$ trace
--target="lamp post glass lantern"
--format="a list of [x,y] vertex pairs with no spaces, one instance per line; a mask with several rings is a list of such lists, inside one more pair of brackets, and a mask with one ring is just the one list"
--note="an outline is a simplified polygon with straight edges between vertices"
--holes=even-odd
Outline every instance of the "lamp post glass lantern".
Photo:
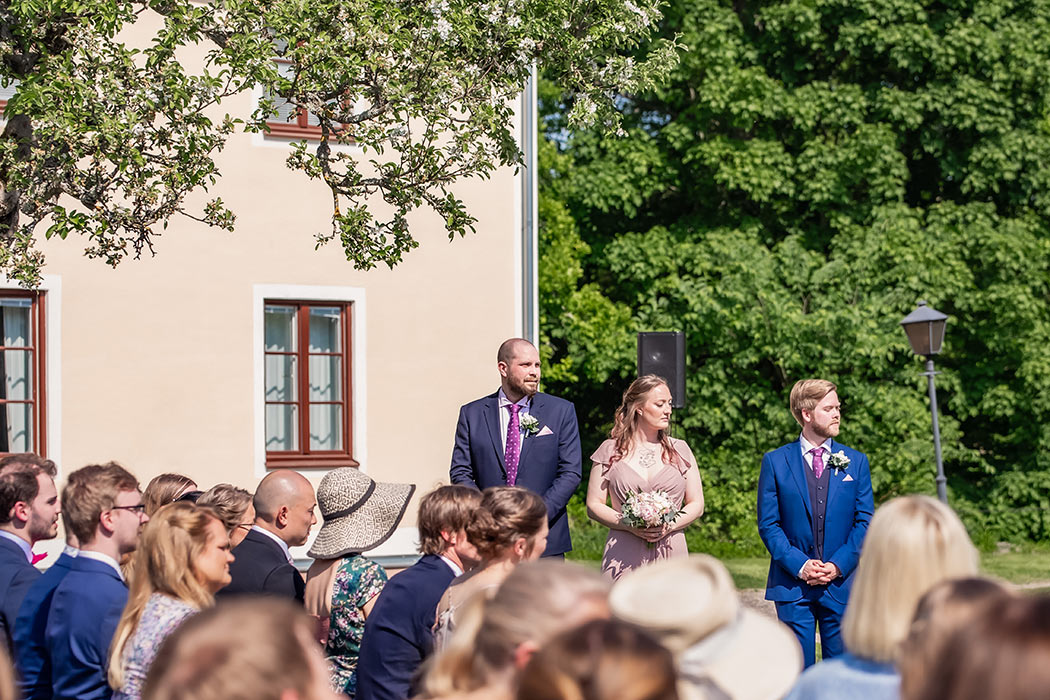
[[934,378],[937,373],[934,368],[933,355],[938,354],[942,347],[945,331],[947,315],[927,306],[926,301],[920,301],[917,308],[900,322],[905,331],[913,352],[926,358],[926,371],[922,374],[927,377],[931,409],[932,425],[937,472],[936,480],[938,497],[941,502],[947,504],[946,479],[944,473],[939,428],[936,392]]

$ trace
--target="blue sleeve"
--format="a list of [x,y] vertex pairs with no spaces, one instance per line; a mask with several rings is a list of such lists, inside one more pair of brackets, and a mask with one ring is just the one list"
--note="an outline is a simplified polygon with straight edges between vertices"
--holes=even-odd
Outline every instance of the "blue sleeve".
[[861,453],[855,453],[857,484],[854,511],[854,520],[849,534],[845,543],[827,560],[836,565],[843,577],[847,577],[854,571],[858,564],[864,538],[874,510],[873,499],[873,492],[870,474],[870,467],[866,456]]
[[791,578],[798,578],[799,572],[809,558],[803,551],[791,544],[781,521],[778,490],[771,453],[763,456],[759,478],[757,504],[759,534],[770,553],[772,560],[790,574]]
[[478,489],[475,469],[471,459],[470,448],[470,428],[467,416],[467,406],[462,406],[460,411],[456,429],[455,438],[449,474],[451,483],[471,486]]
[[575,409],[571,403],[567,403],[559,430],[558,463],[556,474],[550,486],[542,495],[548,510],[548,517],[552,520],[561,515],[582,478],[582,466],[581,449],[578,425]]

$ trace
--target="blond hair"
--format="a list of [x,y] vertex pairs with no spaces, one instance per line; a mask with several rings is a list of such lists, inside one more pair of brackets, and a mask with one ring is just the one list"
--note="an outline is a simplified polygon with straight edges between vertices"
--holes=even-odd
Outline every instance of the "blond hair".
[[[656,374],[648,374],[636,378],[624,392],[620,406],[616,410],[614,416],[614,424],[610,432],[610,437],[614,442],[616,450],[616,459],[624,459],[630,452],[632,443],[640,422],[640,409],[651,391],[661,386],[668,387],[666,380]],[[674,453],[667,430],[659,430],[658,435],[662,448],[663,462],[670,462],[674,461]]]
[[891,500],[876,510],[867,533],[842,627],[844,645],[855,655],[879,662],[889,662],[896,659],[899,645],[906,637],[919,600],[929,589],[943,580],[976,575],[978,562],[977,553],[957,515],[947,506],[927,496],[913,495]]
[[588,619],[585,613],[599,609],[607,616],[607,601],[610,582],[595,571],[559,560],[540,560],[521,564],[514,569],[491,598],[477,595],[461,608],[463,615],[457,615],[457,627],[447,646],[433,658],[423,678],[422,697],[436,698],[473,691],[490,684],[513,668],[515,650],[525,641],[541,645],[558,633]]
[[802,411],[812,411],[821,400],[830,393],[837,390],[837,386],[831,381],[820,379],[804,379],[795,383],[790,392],[789,403],[791,413],[800,426],[804,425]]
[[213,512],[188,502],[176,502],[160,508],[144,527],[133,561],[134,574],[128,600],[115,631],[109,654],[108,679],[113,689],[120,690],[124,683],[124,653],[128,643],[137,629],[148,601],[156,592],[184,602],[198,609],[213,605],[213,596],[197,578],[197,562],[209,541],[209,526],[212,521],[221,522]]
[[202,494],[195,503],[199,506],[211,508],[221,520],[230,535],[239,524],[251,504],[254,497],[248,491],[230,484],[222,483],[214,486]]
[[177,500],[180,496],[196,487],[196,483],[187,476],[173,473],[164,473],[153,478],[147,485],[143,493],[143,503],[146,507],[145,511],[147,515],[151,516],[161,507]]
[[64,524],[74,534],[81,545],[87,545],[94,542],[102,513],[113,508],[117,495],[123,491],[139,491],[139,484],[136,478],[115,461],[100,465],[89,465],[71,473],[63,490],[61,501]]

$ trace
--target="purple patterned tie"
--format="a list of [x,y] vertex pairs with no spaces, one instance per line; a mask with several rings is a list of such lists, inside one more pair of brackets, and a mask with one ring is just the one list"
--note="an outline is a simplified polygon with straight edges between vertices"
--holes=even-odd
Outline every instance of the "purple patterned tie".
[[522,406],[515,404],[508,405],[510,416],[506,437],[505,462],[508,485],[514,485],[516,481],[520,455],[520,435],[519,412]]
[[809,451],[812,455],[812,466],[814,473],[814,475],[818,480],[821,476],[825,467],[823,459],[823,447],[818,447]]

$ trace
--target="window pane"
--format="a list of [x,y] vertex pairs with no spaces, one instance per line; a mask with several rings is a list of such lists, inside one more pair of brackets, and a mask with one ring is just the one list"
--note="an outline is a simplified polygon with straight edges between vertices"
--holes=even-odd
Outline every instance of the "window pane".
[[310,450],[343,450],[342,425],[342,406],[338,404],[311,404],[309,416],[310,422]]
[[266,405],[266,451],[297,451],[297,405],[274,405]]
[[311,355],[309,359],[309,367],[310,401],[341,401],[341,356]]
[[293,306],[278,306],[266,305],[264,315],[264,342],[266,351],[277,352],[296,352],[295,314],[297,309]]
[[0,389],[0,399],[25,400],[32,400],[32,352],[27,350],[6,350],[2,354],[4,382]]
[[327,352],[336,353],[341,352],[340,332],[341,324],[341,311],[337,308],[315,308],[310,308],[310,341],[309,352]]
[[1,299],[0,304],[0,314],[2,314],[3,338],[3,345],[13,347],[23,347],[32,344],[30,320],[32,301],[28,299]]
[[265,401],[297,401],[296,365],[297,359],[295,355],[266,355],[264,359],[265,373]]
[[3,437],[6,442],[6,447],[0,445],[3,451],[12,453],[33,451],[32,418],[32,404],[8,404],[3,407],[3,417],[5,425],[3,425]]

